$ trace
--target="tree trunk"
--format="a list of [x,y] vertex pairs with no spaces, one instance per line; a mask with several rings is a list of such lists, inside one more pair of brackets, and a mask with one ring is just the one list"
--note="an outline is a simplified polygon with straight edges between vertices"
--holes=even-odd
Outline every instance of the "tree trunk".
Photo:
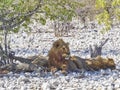
[[6,56],[8,53],[8,47],[7,38],[8,32],[9,31],[5,30],[4,35],[4,39],[5,51]]

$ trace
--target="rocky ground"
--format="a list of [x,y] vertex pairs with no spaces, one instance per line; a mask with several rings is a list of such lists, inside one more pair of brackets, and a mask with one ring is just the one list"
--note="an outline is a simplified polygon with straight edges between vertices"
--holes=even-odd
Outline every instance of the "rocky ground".
[[[120,90],[120,40],[119,35],[120,37],[120,32],[119,27],[114,27],[111,31],[104,33],[106,34],[101,34],[99,28],[93,29],[82,30],[78,29],[73,30],[72,29],[69,37],[61,37],[61,38],[65,39],[63,40],[70,43],[71,56],[72,55],[77,55],[84,58],[88,58],[90,57],[89,50],[89,45],[98,44],[102,41],[103,41],[107,38],[109,38],[108,42],[103,46],[102,55],[104,57],[110,57],[114,59],[116,64],[116,69],[114,70],[106,69],[108,70],[103,70],[92,72],[86,72],[84,73],[84,77],[82,77],[80,73],[71,72],[66,76],[62,75],[57,72],[54,76],[49,73],[47,73],[44,75],[37,73],[33,72],[33,73],[22,72],[18,74],[19,73],[13,73],[11,72],[6,75],[1,75],[0,78],[0,90]],[[41,55],[46,56],[53,42],[59,38],[59,37],[55,37],[54,34],[50,28],[46,26],[42,27],[38,25],[37,26],[39,27],[35,27],[36,23],[34,26],[33,24],[33,30],[40,30],[43,32],[26,33],[22,31],[17,34],[10,34],[9,37],[11,48],[11,50],[15,51],[16,55],[17,56],[21,56],[26,57],[34,55]]]

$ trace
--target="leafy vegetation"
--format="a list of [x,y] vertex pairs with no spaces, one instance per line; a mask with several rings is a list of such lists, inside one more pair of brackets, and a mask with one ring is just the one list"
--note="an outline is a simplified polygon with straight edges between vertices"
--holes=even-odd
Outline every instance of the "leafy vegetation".
[[96,0],[96,5],[95,6],[100,13],[97,15],[97,19],[100,25],[101,24],[105,25],[105,28],[103,28],[103,31],[110,30],[111,27],[114,22],[115,24],[114,20],[117,21],[117,20],[120,21],[120,0]]
[[12,31],[17,32],[18,29],[16,28],[20,28],[18,27],[21,23],[25,28],[31,21],[31,18],[33,18],[37,21],[39,21],[43,24],[47,23],[46,22],[46,19],[49,18],[52,20],[58,19],[61,20],[72,20],[72,17],[75,16],[75,12],[74,12],[77,7],[81,6],[82,5],[78,2],[74,0],[75,1],[69,0],[0,0],[0,30],[16,29],[14,30]]
[[113,21],[113,18],[117,20],[120,20],[120,0],[0,0],[0,30],[11,30],[14,32],[18,32],[20,27],[18,26],[20,25],[24,26],[26,28],[31,21],[32,23],[32,18],[44,24],[46,23],[46,19],[54,20],[65,21],[71,21],[74,16],[78,15],[77,13],[76,15],[76,9],[82,10],[81,11],[79,14],[83,14],[82,16],[80,15],[79,16],[83,18],[87,17],[92,18],[93,18],[93,14],[95,17],[97,14],[97,17],[96,17],[99,23],[99,24],[103,24],[107,27],[104,28],[104,30],[109,30]]
[[43,24],[47,23],[46,22],[46,19],[50,18],[52,20],[57,20],[55,19],[62,20],[72,20],[72,17],[75,16],[75,10],[76,8],[81,6],[82,4],[79,3],[79,2],[71,0],[0,0],[0,31],[3,31],[4,33],[5,50],[7,54],[7,47],[8,49],[7,42],[7,36],[8,32],[13,31],[11,32],[17,33],[19,30],[20,26],[24,26],[26,28],[29,24],[29,23],[33,21],[33,19],[42,23]]
[[0,24],[1,22],[0,26],[0,30],[9,30],[14,29],[16,30],[12,30],[16,32],[18,27],[15,27],[21,25],[19,24],[27,23],[30,21],[30,17],[35,13],[36,13],[36,12],[40,6],[40,1],[36,0],[0,0],[0,14],[1,12],[0,17]]

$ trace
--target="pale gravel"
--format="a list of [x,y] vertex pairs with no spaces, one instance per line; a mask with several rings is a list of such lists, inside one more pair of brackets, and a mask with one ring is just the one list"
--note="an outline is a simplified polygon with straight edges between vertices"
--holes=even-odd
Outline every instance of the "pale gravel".
[[[98,28],[94,30],[82,30],[84,31],[76,30],[74,32],[75,36],[67,37],[62,37],[65,41],[70,43],[70,48],[72,56],[73,55],[77,55],[81,57],[87,58],[91,57],[89,55],[89,45],[98,44],[103,40],[109,37],[109,41],[105,44],[103,48],[102,55],[104,57],[110,57],[114,59],[116,64],[116,69],[111,71],[110,69],[97,71],[93,72],[85,72],[85,77],[82,78],[80,73],[70,73],[66,76],[62,75],[58,71],[55,76],[54,76],[49,73],[45,74],[45,76],[44,76],[39,73],[22,73],[22,72],[18,74],[10,72],[8,75],[1,76],[0,79],[0,90],[120,90],[120,40],[119,35],[120,37],[120,32],[119,28],[114,27],[111,31],[104,34],[101,34]],[[14,52],[15,51],[17,56],[23,56],[25,57],[33,55],[42,55],[46,56],[54,41],[58,39],[58,37],[55,37],[53,33],[46,33],[43,31],[48,30],[52,30],[49,26],[49,25],[42,28],[44,26],[39,26],[33,29],[39,30],[38,29],[42,30],[42,33],[35,33],[29,34],[24,32],[19,32],[19,34],[14,34],[9,35],[10,42],[11,48]],[[98,32],[94,31],[98,29]]]

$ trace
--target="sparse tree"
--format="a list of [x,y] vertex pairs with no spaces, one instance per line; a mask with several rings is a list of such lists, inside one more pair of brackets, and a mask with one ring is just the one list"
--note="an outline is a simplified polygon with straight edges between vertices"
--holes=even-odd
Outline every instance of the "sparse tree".
[[70,0],[0,0],[0,31],[3,31],[4,33],[5,50],[5,53],[8,54],[7,35],[10,32],[18,32],[20,27],[23,26],[26,28],[33,20],[33,19],[40,22],[40,23],[45,24],[47,19],[54,20],[64,21],[66,22],[72,20],[72,17],[75,16],[75,10],[77,6],[78,8],[81,4],[75,0],[74,1]]
[[[43,25],[45,24],[47,19],[54,20],[65,21],[69,21],[73,19],[71,18],[75,16],[75,12],[74,12],[77,6],[78,7],[82,5],[76,0],[72,1],[74,0],[0,0],[0,31],[3,32],[4,32],[4,49],[1,44],[0,47],[0,54],[2,51],[2,55],[0,57],[2,56],[6,56],[2,59],[6,61],[13,58],[9,57],[10,56],[15,54],[11,54],[11,52],[8,52],[9,45],[8,44],[7,35],[12,32],[16,33],[20,30],[21,26],[26,27],[24,28],[29,28],[28,25],[33,22],[33,18],[36,22],[39,22],[43,24]],[[15,58],[12,59],[15,59],[20,60],[20,58],[13,57]]]

